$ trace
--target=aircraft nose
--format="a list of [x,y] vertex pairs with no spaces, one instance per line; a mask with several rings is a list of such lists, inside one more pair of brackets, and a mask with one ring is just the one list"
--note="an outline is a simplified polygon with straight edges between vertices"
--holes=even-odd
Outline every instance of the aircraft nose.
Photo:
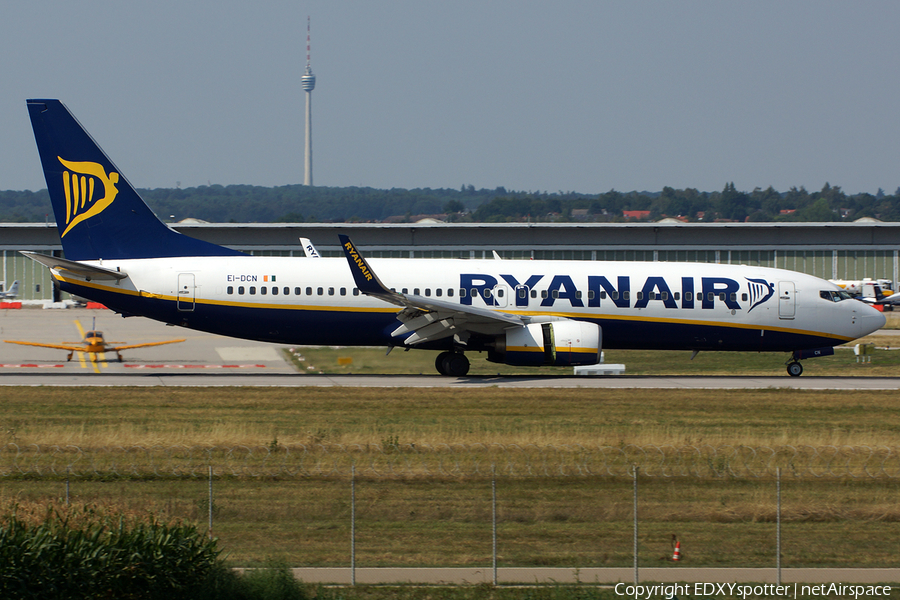
[[886,323],[886,318],[883,313],[868,305],[864,305],[858,313],[857,321],[857,325],[860,330],[860,337],[870,334],[882,328]]

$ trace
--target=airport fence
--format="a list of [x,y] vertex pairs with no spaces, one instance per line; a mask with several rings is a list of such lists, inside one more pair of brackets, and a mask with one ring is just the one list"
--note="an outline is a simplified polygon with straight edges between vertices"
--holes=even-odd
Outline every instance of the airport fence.
[[[775,568],[779,576],[783,558],[790,567],[894,567],[900,524],[900,508],[896,502],[900,463],[900,448],[891,446],[795,446],[629,445],[613,446],[480,444],[436,445],[390,444],[83,447],[71,445],[7,445],[0,447],[0,504],[9,510],[62,505],[135,514],[152,514],[206,524],[210,536],[217,537],[235,564],[252,565],[273,557],[295,566],[351,568],[353,582],[357,565],[371,567],[492,565],[492,581],[498,582],[498,566],[629,567],[637,583],[640,569],[674,563],[676,538],[685,542],[685,561],[692,566]],[[786,505],[782,508],[782,486],[786,487]]]
[[352,475],[369,478],[441,478],[630,477],[636,467],[644,477],[675,478],[774,478],[779,470],[784,478],[806,478],[895,479],[900,477],[900,448],[892,446],[794,446],[630,445],[607,446],[512,444],[335,444],[235,446],[140,445],[93,447],[8,443],[0,448],[0,477],[63,477],[204,478],[211,472],[216,477],[279,478],[345,478]]

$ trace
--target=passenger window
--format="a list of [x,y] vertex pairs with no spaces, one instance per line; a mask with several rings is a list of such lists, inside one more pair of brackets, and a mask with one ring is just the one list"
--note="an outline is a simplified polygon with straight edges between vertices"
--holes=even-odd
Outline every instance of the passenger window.
[[267,288],[266,286],[262,286],[260,289],[260,294],[262,295],[266,295],[267,293]]
[[340,287],[340,295],[342,296],[346,296],[346,288],[342,287],[341,289]]
[[531,298],[537,298],[537,290],[532,289],[530,294],[531,296]]
[[404,294],[408,294],[409,292],[408,293],[408,288],[402,288],[402,293]]
[[243,295],[245,292],[245,290],[244,286],[239,286],[238,289],[238,293],[239,295]]
[[279,291],[279,290],[277,287],[273,286],[272,290],[272,294],[274,295],[278,295]]
[[[289,295],[290,293],[290,288],[288,287],[284,287],[283,290],[283,294],[285,295]],[[298,292],[299,294],[299,289]]]
[[554,299],[558,299],[559,297],[559,290],[553,290],[551,294]]
[[588,293],[588,298],[589,300],[593,300],[595,297],[595,293],[593,290],[589,290]]
[[730,295],[730,300],[732,301],[736,301],[737,298],[737,294],[734,292],[733,291]]
[[501,298],[504,297],[504,292],[503,288],[498,288],[496,291],[496,293],[497,297]]
[[639,301],[643,299],[643,293],[642,291],[638,291],[636,294],[636,299]]
[[580,291],[576,291],[576,299],[581,299],[582,297],[582,292]]
[[330,287],[328,289],[328,295],[331,296],[335,295],[335,289],[336,288]]
[[708,292],[708,301],[712,302],[713,301],[715,296],[713,292]]
[[476,288],[472,288],[470,291],[470,294],[472,298],[479,296]]
[[742,301],[746,302],[748,299],[748,295],[745,293],[743,293],[742,296]]
[[491,298],[492,297],[492,293],[490,289],[486,288],[483,291],[484,298],[487,299]]
[[719,300],[723,302],[725,301],[726,297],[725,293],[720,293],[719,296]]
[[359,296],[359,292],[360,293],[358,288],[353,288],[353,295],[355,296]]
[[449,297],[453,297],[454,295],[454,289],[452,288],[448,288],[447,292],[447,296]]
[[443,292],[444,291],[440,288],[436,288],[435,290],[435,294],[437,297],[441,297]]
[[420,289],[418,288],[414,288],[413,293],[415,295],[420,295]]
[[232,295],[234,293],[234,289],[233,286],[228,286],[226,290],[226,291],[228,295]]
[[624,291],[622,294],[622,298],[625,300],[629,300],[630,298],[630,291]]
[[311,287],[307,287],[306,290],[306,295],[310,296],[313,294],[312,289]]
[[668,292],[662,292],[661,297],[662,298],[657,298],[667,302],[668,299]]
[[430,297],[431,295],[431,289],[429,288],[425,288],[425,295],[426,297]]
[[680,300],[680,292],[675,292],[673,295],[674,300]]
[[600,291],[600,298],[603,299],[607,299],[607,292],[605,291]]
[[324,294],[324,290],[322,287],[318,287],[317,290],[317,295],[321,296]]
[[684,297],[685,301],[688,302],[689,302],[693,301],[693,293],[691,292],[685,292]]
[[[619,298],[619,292],[617,291],[613,291],[611,294],[612,299],[614,300],[618,300]],[[627,300],[627,297],[626,298]]]
[[527,294],[526,288],[522,287],[518,288],[517,294],[519,298],[526,298]]
[[541,297],[542,299],[546,299],[548,296],[548,291],[546,290],[542,290],[541,293]]
[[255,295],[256,293],[256,287],[254,286],[250,286],[249,289],[249,294],[251,295]]

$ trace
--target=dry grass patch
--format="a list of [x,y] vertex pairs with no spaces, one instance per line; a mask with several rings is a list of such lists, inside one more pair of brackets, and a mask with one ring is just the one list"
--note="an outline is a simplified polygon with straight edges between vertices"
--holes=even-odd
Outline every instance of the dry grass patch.
[[564,444],[603,445],[635,444],[710,445],[900,445],[900,422],[896,418],[894,395],[876,391],[837,392],[794,390],[746,390],[722,392],[718,390],[536,389],[427,389],[255,388],[106,388],[24,388],[7,388],[0,420],[7,444],[73,445],[88,448],[136,445],[212,445],[385,444]]

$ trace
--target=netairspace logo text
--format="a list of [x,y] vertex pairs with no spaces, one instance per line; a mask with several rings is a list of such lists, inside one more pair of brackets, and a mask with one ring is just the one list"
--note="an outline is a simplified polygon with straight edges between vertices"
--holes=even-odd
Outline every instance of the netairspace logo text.
[[713,583],[674,584],[633,585],[618,583],[613,590],[620,596],[648,600],[659,598],[672,600],[680,595],[687,596],[709,596],[739,598],[743,600],[751,598],[783,598],[796,599],[801,597],[836,596],[856,599],[889,596],[891,592],[891,586],[883,585],[860,585],[836,583],[812,585],[801,584],[785,585],[763,584]]

